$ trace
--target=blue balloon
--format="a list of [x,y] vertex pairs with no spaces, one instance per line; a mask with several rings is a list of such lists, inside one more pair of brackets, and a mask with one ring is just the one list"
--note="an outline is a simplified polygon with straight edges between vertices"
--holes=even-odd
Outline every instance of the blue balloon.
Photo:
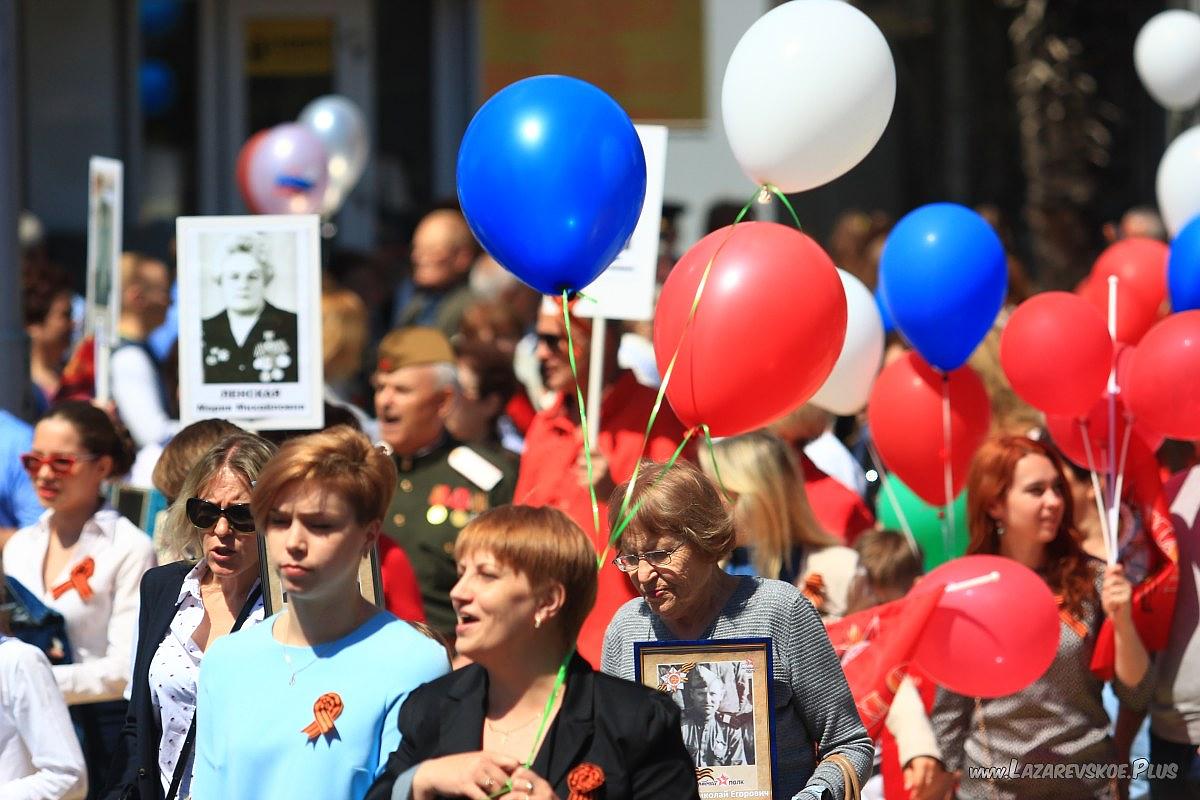
[[1171,243],[1167,271],[1168,291],[1173,312],[1200,309],[1200,216],[1197,216],[1182,228]]
[[895,323],[881,293],[881,289],[878,285],[874,292],[874,298],[881,318],[884,334],[890,334],[895,328]]
[[961,366],[987,334],[1003,304],[1007,290],[1007,266],[1004,248],[991,226],[976,212],[954,203],[936,203],[920,207],[903,217],[888,235],[880,258],[879,287],[896,327],[926,361],[944,372]]
[[639,218],[646,190],[646,163],[640,140],[627,114],[611,97],[587,82],[566,76],[546,75],[523,79],[501,90],[479,109],[464,135],[458,155],[457,182],[462,211],[479,242],[502,265],[534,289],[555,295],[584,288],[609,266],[630,238]]
[[177,83],[174,73],[169,65],[159,59],[144,59],[140,65],[139,72],[140,95],[142,111],[147,118],[157,118],[166,114],[175,104],[177,93]]

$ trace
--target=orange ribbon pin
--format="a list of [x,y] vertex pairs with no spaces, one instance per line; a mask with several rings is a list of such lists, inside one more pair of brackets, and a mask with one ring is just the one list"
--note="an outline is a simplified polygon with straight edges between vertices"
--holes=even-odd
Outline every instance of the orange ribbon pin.
[[344,709],[343,701],[337,693],[330,692],[322,695],[316,700],[313,707],[314,721],[302,730],[310,740],[329,733],[335,728],[334,722]]
[[57,599],[72,589],[76,590],[82,600],[86,602],[90,600],[94,593],[87,580],[94,575],[95,565],[93,558],[88,556],[71,568],[68,579],[51,590],[53,598]]

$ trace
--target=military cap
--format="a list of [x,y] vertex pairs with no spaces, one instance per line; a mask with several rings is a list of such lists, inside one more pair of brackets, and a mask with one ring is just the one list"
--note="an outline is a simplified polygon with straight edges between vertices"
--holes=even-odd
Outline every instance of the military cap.
[[453,364],[455,360],[454,351],[449,341],[441,331],[435,328],[414,326],[394,330],[385,335],[378,347],[377,368],[378,372],[391,372],[405,367],[443,363]]

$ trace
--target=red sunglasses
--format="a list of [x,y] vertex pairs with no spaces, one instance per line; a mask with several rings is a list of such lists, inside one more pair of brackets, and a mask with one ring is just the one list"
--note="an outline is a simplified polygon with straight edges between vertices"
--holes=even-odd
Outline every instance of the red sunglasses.
[[43,465],[48,465],[55,474],[68,474],[78,462],[96,460],[99,456],[92,454],[73,454],[57,453],[46,455],[42,455],[32,452],[28,452],[20,455],[20,461],[25,470],[31,474],[39,473]]

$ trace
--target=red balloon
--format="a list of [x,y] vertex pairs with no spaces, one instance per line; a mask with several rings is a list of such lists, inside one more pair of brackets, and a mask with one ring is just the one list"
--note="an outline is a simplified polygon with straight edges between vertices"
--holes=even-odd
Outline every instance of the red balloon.
[[1075,415],[1085,413],[1105,387],[1112,366],[1113,348],[1104,320],[1086,300],[1066,292],[1047,292],[1030,297],[1014,311],[1005,326],[1000,343],[1000,361],[1014,391],[1027,402],[1048,414]]
[[[1138,288],[1124,281],[1119,281],[1117,287],[1117,306],[1116,343],[1137,344],[1143,335],[1151,328],[1158,317],[1158,304],[1148,297]],[[1094,276],[1088,278],[1078,287],[1077,292],[1100,312],[1107,327],[1109,290],[1107,279],[1098,279]]]
[[[847,306],[841,280],[829,256],[811,238],[790,227],[770,222],[746,222],[717,230],[700,240],[681,258],[665,282],[656,309],[653,335],[657,366],[663,376],[677,347],[680,351],[666,393],[675,415],[688,427],[706,422],[715,436],[730,436],[759,428],[801,405],[821,387],[841,352],[847,324]],[[693,320],[687,324],[699,282],[711,261],[712,267]]]
[[1060,624],[1057,604],[1049,587],[1036,573],[1012,559],[990,555],[972,555],[946,562],[921,579],[915,591],[933,587],[986,579],[968,588],[945,592],[930,617],[916,646],[913,662],[933,680],[950,690],[971,697],[995,698],[1019,692],[1040,678],[1051,664],[1059,646]]
[[239,192],[248,209],[255,214],[262,213],[253,198],[249,189],[248,180],[250,166],[256,150],[262,143],[270,129],[263,129],[252,135],[244,144],[239,153],[236,164],[236,181]]
[[1123,390],[1126,402],[1136,417],[1154,430],[1174,439],[1189,440],[1200,439],[1200,310],[1190,310],[1170,315],[1158,323],[1145,335],[1131,361],[1128,378]]
[[[987,435],[990,419],[989,399],[982,382],[970,366],[959,367],[944,377],[912,351],[885,367],[876,380],[868,402],[868,420],[873,439],[886,466],[927,503],[944,506],[958,494],[965,484],[970,460]],[[945,451],[943,424],[943,384],[949,380],[950,415],[950,459],[953,490],[950,500],[946,498],[944,481]]]
[[1157,310],[1166,297],[1167,265],[1170,251],[1168,244],[1144,237],[1132,237],[1116,242],[1103,251],[1093,266],[1091,274],[1094,282],[1107,286],[1107,276],[1116,275],[1121,283],[1135,288]]

